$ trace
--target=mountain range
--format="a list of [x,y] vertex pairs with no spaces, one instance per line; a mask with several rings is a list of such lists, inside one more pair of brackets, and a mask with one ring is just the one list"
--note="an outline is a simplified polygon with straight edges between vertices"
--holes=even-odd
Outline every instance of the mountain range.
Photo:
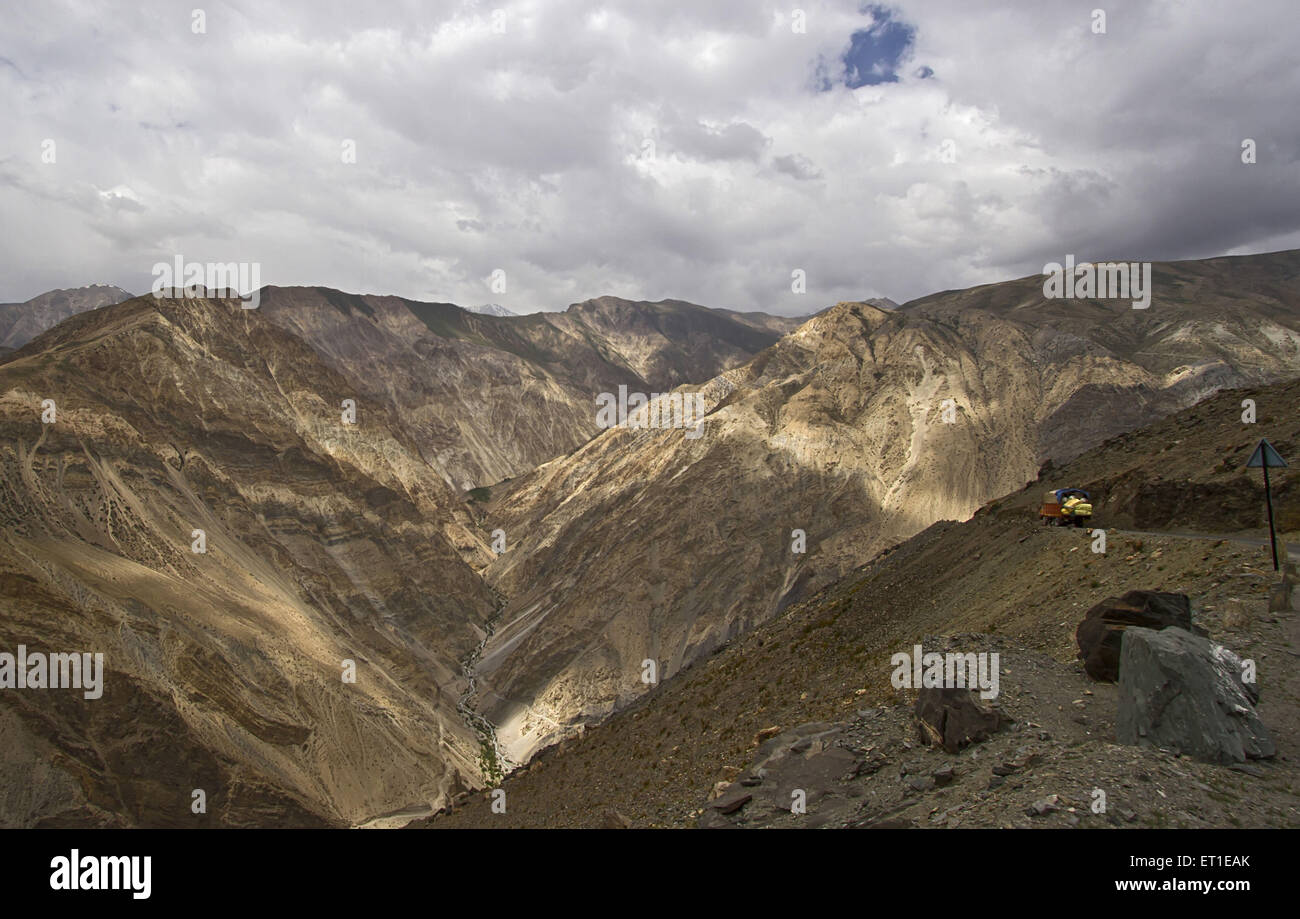
[[483,304],[478,306],[466,307],[471,311],[483,315],[502,317],[514,316],[518,314],[498,304],[493,303],[491,304]]
[[65,319],[82,312],[121,302],[132,297],[130,293],[114,286],[98,284],[80,288],[51,290],[23,302],[0,304],[0,354],[4,354],[25,344],[38,334]]
[[572,451],[597,433],[593,396],[623,386],[642,391],[661,391],[739,365],[775,342],[795,321],[714,310],[678,301],[647,304],[606,297],[574,304],[565,311],[510,317],[476,314],[451,304],[415,302],[399,298],[351,295],[321,288],[268,288],[263,291],[261,313],[312,346],[330,366],[355,381],[359,395],[398,410],[425,459],[453,486],[467,490],[521,474],[556,456]]
[[1193,404],[1218,390],[1290,378],[1300,367],[1300,252],[1155,265],[1156,301],[1143,311],[1124,301],[1048,301],[1038,277],[926,297],[889,312],[863,303],[842,303],[814,317],[749,362],[700,385],[709,409],[698,439],[680,432],[617,428],[493,491],[485,525],[511,534],[513,549],[490,564],[484,575],[509,600],[480,663],[485,710],[515,762],[607,715],[646,692],[642,662],[652,659],[665,679],[882,551],[942,519],[964,519],[986,502],[1020,487],[1046,462],[1066,462],[1098,443]]
[[[940,521],[961,519],[1103,443],[1228,390],[1300,377],[1300,251],[1153,265],[1155,298],[1144,311],[1123,300],[1046,300],[1040,276],[938,294],[904,304],[840,303],[802,321],[667,300],[649,304],[605,297],[530,316],[487,316],[455,306],[311,287],[265,288],[257,311],[230,300],[133,298],[67,317],[0,359],[0,645],[104,652],[105,694],[93,704],[62,694],[0,693],[0,735],[7,763],[0,798],[3,825],[193,826],[192,792],[207,791],[206,825],[357,825],[430,811],[673,684],[681,674]],[[618,391],[699,395],[707,412],[697,431],[598,425],[597,399]]]

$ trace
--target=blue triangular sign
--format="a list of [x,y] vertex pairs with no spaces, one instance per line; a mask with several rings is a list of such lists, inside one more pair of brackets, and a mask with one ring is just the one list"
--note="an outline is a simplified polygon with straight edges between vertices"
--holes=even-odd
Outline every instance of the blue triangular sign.
[[1288,465],[1272,445],[1265,439],[1261,439],[1255,450],[1248,461],[1247,468],[1258,468],[1266,466],[1275,468],[1284,467]]

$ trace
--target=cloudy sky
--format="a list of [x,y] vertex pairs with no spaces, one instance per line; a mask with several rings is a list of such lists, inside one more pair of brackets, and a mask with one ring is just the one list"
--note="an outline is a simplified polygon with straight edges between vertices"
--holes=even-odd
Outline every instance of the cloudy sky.
[[[145,293],[159,260],[259,262],[263,284],[310,284],[532,312],[604,294],[802,315],[841,300],[883,295],[901,301],[931,292],[1033,273],[1070,252],[1082,259],[1172,260],[1300,247],[1300,25],[1293,0],[1164,0],[1107,4],[1103,34],[1093,7],[1105,2],[906,0],[884,5],[736,0],[401,2],[71,2],[5,3],[0,41],[0,185],[0,301],[21,301],[49,288],[104,282]],[[1253,139],[1258,162],[1242,163],[1242,142]],[[792,292],[792,271],[806,272],[806,294]],[[498,270],[506,290],[488,286]]]

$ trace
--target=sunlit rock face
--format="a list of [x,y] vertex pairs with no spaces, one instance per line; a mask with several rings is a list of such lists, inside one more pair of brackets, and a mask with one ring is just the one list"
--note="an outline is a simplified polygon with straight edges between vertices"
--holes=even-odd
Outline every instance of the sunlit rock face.
[[[313,289],[264,289],[259,310],[232,300],[139,298],[71,316],[0,362],[0,650],[103,654],[103,694],[0,689],[0,825],[344,825],[395,821],[482,784],[481,743],[465,698],[490,718],[511,761],[609,714],[791,603],[938,519],[965,517],[984,502],[1024,486],[1048,458],[1060,462],[1222,388],[1300,376],[1296,253],[1154,266],[1152,303],[1045,300],[1039,276],[903,304],[840,303],[800,323],[667,301],[647,305],[603,297],[548,316],[484,317],[450,306]],[[621,405],[623,425],[601,430],[601,395],[669,392],[706,413],[688,425],[648,427],[649,408]],[[463,664],[479,660],[473,695]]]
[[[438,802],[477,777],[478,740],[456,712],[460,661],[478,641],[495,602],[470,561],[490,557],[459,496],[429,467],[391,409],[358,400],[354,424],[344,420],[343,400],[357,397],[352,383],[325,365],[307,345],[236,301],[141,299],[75,316],[0,364],[0,651],[100,652],[105,670],[101,697],[65,690],[0,690],[1,825],[304,825],[356,823],[414,802]],[[203,793],[206,810],[195,812],[196,790]]]
[[266,316],[312,345],[330,366],[352,379],[364,397],[393,406],[425,458],[455,487],[465,489],[487,485],[527,472],[544,462],[574,450],[597,433],[593,404],[597,394],[625,385],[634,391],[654,391],[704,379],[749,360],[796,324],[794,320],[704,308],[679,301],[644,303],[605,297],[572,305],[567,311],[517,316],[480,315],[451,304],[417,302],[395,297],[351,295],[323,288],[266,288],[261,307]]
[[1300,293],[1295,286],[1300,254],[1288,253],[1154,265],[1151,305],[1136,311],[1129,300],[1049,300],[1041,276],[927,297],[890,311],[865,303],[843,303],[812,318],[751,361],[702,385],[710,411],[699,432],[617,428],[499,490],[486,522],[509,533],[510,550],[486,570],[510,602],[483,658],[486,706],[515,760],[646,693],[645,660],[653,661],[662,680],[742,631],[938,519],[963,519],[984,502],[1025,485],[1045,460],[1064,461],[1107,439],[1198,401],[1216,390],[1300,374]]
[[0,729],[8,767],[0,787],[0,825],[354,825],[422,805],[438,806],[459,790],[481,784],[480,738],[456,709],[468,685],[461,666],[482,639],[498,600],[479,574],[494,555],[460,488],[516,474],[582,443],[595,433],[594,395],[614,385],[664,387],[743,363],[793,323],[673,303],[590,302],[549,318],[476,316],[457,307],[310,289],[264,289],[258,310],[224,299],[147,296],[70,318],[0,363],[0,606],[0,649],[103,654],[103,696],[93,700],[62,692],[0,692]]

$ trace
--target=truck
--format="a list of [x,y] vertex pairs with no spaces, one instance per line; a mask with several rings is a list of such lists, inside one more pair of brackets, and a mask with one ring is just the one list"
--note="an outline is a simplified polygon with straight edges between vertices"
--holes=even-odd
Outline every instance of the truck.
[[1040,517],[1044,525],[1070,526],[1083,527],[1091,523],[1093,508],[1089,492],[1078,488],[1062,488],[1046,493],[1040,512]]

